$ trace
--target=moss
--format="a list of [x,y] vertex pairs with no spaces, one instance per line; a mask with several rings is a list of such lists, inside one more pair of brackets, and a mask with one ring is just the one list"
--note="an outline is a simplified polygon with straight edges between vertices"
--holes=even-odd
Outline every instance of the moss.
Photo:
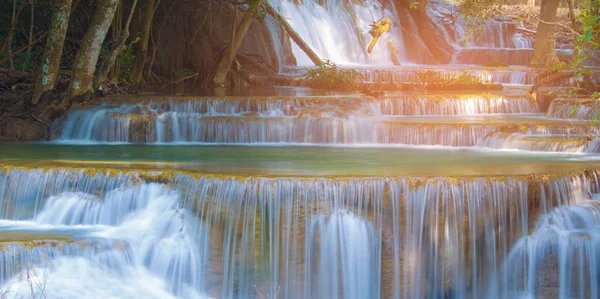
[[481,66],[488,67],[509,67],[509,65],[505,63],[501,62],[489,62],[484,64]]

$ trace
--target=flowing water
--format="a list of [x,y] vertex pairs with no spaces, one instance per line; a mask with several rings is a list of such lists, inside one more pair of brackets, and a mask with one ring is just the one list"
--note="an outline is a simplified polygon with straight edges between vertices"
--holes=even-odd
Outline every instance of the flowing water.
[[[488,83],[503,83],[503,91],[442,93],[391,92],[379,97],[310,91],[306,89],[280,88],[271,93],[230,97],[160,96],[119,96],[77,106],[51,126],[51,141],[32,143],[0,143],[0,298],[357,298],[598,298],[600,291],[600,154],[598,102],[581,98],[555,98],[537,101],[526,91],[539,71],[522,67],[430,66],[389,67],[387,47],[376,47],[372,56],[362,51],[370,39],[366,29],[373,18],[391,17],[397,25],[389,34],[400,50],[400,58],[406,58],[403,29],[416,20],[395,18],[402,8],[373,1],[276,1],[270,1],[321,57],[355,67],[367,82],[391,84],[419,80],[423,71],[435,71],[450,78],[470,74]],[[456,51],[453,63],[467,64],[493,60],[516,65],[530,55],[531,41],[516,33],[516,26],[500,19],[485,21],[482,35],[460,44],[458,40],[465,34],[464,19],[451,28],[439,18],[452,11],[453,5],[433,0],[426,11]],[[284,36],[272,19],[265,19],[275,41]],[[301,65],[309,62],[296,47],[293,52]],[[283,65],[280,72],[298,71]]]
[[[403,64],[416,62],[408,60],[406,42],[413,43],[426,47],[422,36],[415,32],[420,24],[415,14],[410,14],[411,8],[405,3],[390,1],[383,5],[378,1],[359,1],[337,0],[331,1],[301,0],[273,0],[269,1],[320,58],[330,60],[338,64],[363,65],[392,65],[389,48],[385,46],[388,39],[392,41],[399,50],[398,57]],[[447,21],[448,16],[456,14],[457,7],[450,2],[431,0],[427,6],[427,15],[432,21],[433,29],[440,32],[445,42],[455,48],[454,59],[445,63],[474,64],[483,64],[491,62],[513,65],[527,65],[532,49],[532,39],[517,33],[517,25],[509,20],[499,18],[486,20],[475,32],[469,33],[468,25],[462,17],[458,17],[453,24]],[[374,49],[370,55],[365,51],[370,41],[369,25],[384,17],[390,18],[395,24]],[[278,34],[278,28],[273,24],[269,24],[271,36],[275,38],[276,51],[282,62],[285,58],[281,56],[284,36]],[[292,42],[292,50],[299,66],[308,66],[313,64],[305,53]],[[473,36],[465,41],[464,36]],[[409,11],[399,15],[399,11]]]
[[593,298],[598,295],[597,239],[600,159],[596,137],[600,129],[596,122],[585,119],[562,119],[556,112],[566,99],[554,99],[546,115],[538,103],[519,89],[495,93],[394,94],[376,98],[353,95],[306,96],[170,97],[133,96],[108,99],[98,105],[78,107],[53,125],[54,142],[0,145],[0,288],[6,296],[33,298],[550,298]]
[[[279,0],[277,1],[270,1],[276,10],[283,16],[320,58],[327,59],[340,64],[392,64],[389,59],[390,53],[388,48],[383,46],[376,47],[371,56],[366,52],[366,48],[371,39],[369,32],[371,23],[385,17],[395,20],[395,8],[389,9],[384,7],[377,1],[365,1],[364,5],[350,1],[342,0],[327,1],[327,3],[312,0],[300,1],[302,5],[297,5],[298,2],[290,0]],[[292,49],[298,64],[302,66],[312,65],[311,61],[297,45],[293,44]],[[405,48],[400,27],[396,26],[390,30],[390,37],[401,51]],[[398,57],[405,58],[404,52],[400,52]],[[282,44],[282,41],[276,40],[275,44]]]

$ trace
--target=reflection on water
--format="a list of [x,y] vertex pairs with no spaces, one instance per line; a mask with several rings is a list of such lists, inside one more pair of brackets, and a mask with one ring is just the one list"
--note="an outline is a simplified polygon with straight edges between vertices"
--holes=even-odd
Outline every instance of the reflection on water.
[[6,165],[35,167],[72,166],[176,169],[229,174],[261,175],[340,176],[352,175],[361,176],[403,175],[427,176],[434,175],[446,176],[491,175],[523,175],[531,173],[549,173],[564,172],[586,168],[592,168],[600,164],[600,157],[593,155],[529,152],[524,151],[490,150],[466,148],[428,147],[378,147],[374,145],[362,147],[278,146],[174,145],[167,146],[135,144],[123,145],[66,145],[41,143],[29,144],[0,144],[0,156]]

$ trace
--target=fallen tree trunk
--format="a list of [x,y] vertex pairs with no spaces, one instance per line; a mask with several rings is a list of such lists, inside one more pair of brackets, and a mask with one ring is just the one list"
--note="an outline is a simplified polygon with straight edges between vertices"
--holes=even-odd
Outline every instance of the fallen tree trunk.
[[537,32],[534,30],[529,29],[521,27],[517,27],[517,30],[527,33],[534,34]]
[[547,84],[571,77],[574,75],[574,72],[564,71],[563,72],[557,71],[558,72],[553,72],[542,74],[536,78],[534,85],[531,87],[530,92],[534,92],[540,87]]
[[[529,92],[534,95],[537,93],[537,89],[545,85],[560,81],[565,79],[574,77],[580,70],[564,70],[562,71],[547,72],[539,75],[536,79],[534,84],[531,88]],[[583,84],[588,85],[594,85],[590,78],[589,74],[583,74]]]
[[284,29],[288,34],[294,41],[307,55],[315,65],[319,66],[323,64],[323,62],[318,56],[304,41],[298,34],[279,13],[267,2],[265,2],[264,5],[266,12],[279,22]]

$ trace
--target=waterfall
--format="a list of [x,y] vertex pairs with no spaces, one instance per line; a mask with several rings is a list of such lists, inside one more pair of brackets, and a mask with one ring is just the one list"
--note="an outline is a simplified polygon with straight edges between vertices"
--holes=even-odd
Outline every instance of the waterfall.
[[434,127],[428,119],[411,119],[403,116],[447,115],[452,116],[483,114],[523,113],[540,112],[537,104],[531,97],[519,96],[457,94],[453,95],[439,95],[397,96],[362,99],[354,97],[311,97],[301,98],[269,97],[218,99],[207,98],[176,100],[150,100],[138,103],[116,105],[108,103],[88,109],[81,109],[70,112],[65,119],[57,122],[54,127],[58,141],[76,143],[113,142],[153,142],[240,143],[362,144],[386,143],[391,144],[412,144],[466,146],[477,144],[482,137],[499,128],[486,122],[474,123],[470,120],[458,119],[453,123],[443,122]]
[[560,97],[552,99],[552,100],[548,109],[547,116],[551,118],[565,118],[583,120],[598,120],[600,116],[600,104],[597,100],[587,97],[582,98],[574,97]]
[[[388,37],[392,39],[400,51],[399,56],[402,61],[405,57],[400,20],[397,20],[396,13],[385,8],[378,2],[370,0],[365,1],[364,5],[356,4],[351,1],[341,0],[328,1],[324,3],[320,1],[312,0],[295,1],[291,0],[274,0],[270,2],[274,7],[289,23],[302,38],[315,52],[321,59],[330,60],[339,64],[367,64],[392,65],[390,58],[390,52],[386,45]],[[367,54],[366,48],[371,39],[369,32],[369,24],[386,16],[395,21],[398,27],[392,28],[387,37],[382,38],[371,54]],[[292,49],[299,66],[305,66],[313,64],[303,51],[294,43]],[[282,44],[281,40],[276,40],[276,44]]]
[[346,211],[333,211],[332,215],[327,217],[321,216],[314,217],[308,225],[307,234],[307,251],[305,261],[318,260],[306,270],[316,274],[310,273],[304,290],[305,294],[312,294],[312,298],[368,298],[374,296],[379,297],[379,286],[374,283],[379,280],[380,262],[371,258],[380,255],[380,247],[381,241],[375,233],[372,224]]
[[594,152],[598,150],[589,139],[585,135],[535,134],[527,134],[515,133],[511,134],[501,133],[496,133],[486,137],[479,145],[492,148],[507,149],[507,148],[534,151],[561,152]]
[[[435,71],[441,76],[455,78],[463,75],[467,75],[476,77],[484,83],[488,83],[532,85],[537,74],[533,70],[515,69],[476,69],[457,68],[453,69],[449,68],[436,68]],[[360,69],[359,70],[367,82],[389,83],[410,82],[419,82],[419,75],[424,69]]]
[[505,284],[507,295],[516,294],[529,297],[550,296],[564,298],[598,298],[600,290],[599,288],[600,268],[598,252],[600,252],[600,236],[598,232],[600,225],[600,196],[595,195],[595,200],[581,202],[575,205],[559,207],[539,218],[533,233],[519,240],[508,256],[504,266],[507,272]]
[[[22,266],[21,274],[11,279],[2,280],[3,290],[9,293],[24,294],[32,293],[40,297],[93,297],[99,294],[106,297],[155,298],[170,298],[174,295],[189,298],[208,298],[200,294],[204,278],[198,275],[202,273],[201,247],[206,246],[201,233],[202,227],[186,210],[179,207],[179,194],[169,190],[165,186],[156,184],[140,184],[135,186],[110,190],[101,198],[89,193],[60,192],[46,199],[37,216],[32,218],[19,221],[1,221],[2,233],[14,231],[20,234],[43,235],[49,230],[61,229],[69,234],[61,238],[73,239],[89,238],[93,244],[116,240],[124,243],[107,248],[102,252],[86,249],[85,244],[81,245],[60,243],[49,249],[56,260],[50,264],[36,259],[48,254],[43,248],[34,247],[33,252],[21,248],[17,254],[21,257],[18,265],[2,261],[8,272],[1,276],[9,277]],[[75,278],[79,282],[74,290],[72,282]],[[72,233],[88,227],[86,232]],[[30,291],[31,283],[36,286]],[[151,281],[151,286],[143,285]]]
[[[324,1],[310,0],[274,0],[270,2],[320,58],[344,65],[392,65],[390,58],[390,51],[386,45],[388,39],[391,39],[399,50],[399,57],[402,62],[407,62],[407,51],[427,47],[422,38],[416,30],[418,25],[411,14],[404,13],[409,7],[396,7],[395,1],[387,1],[385,6],[378,1],[368,0],[361,3],[344,0]],[[458,17],[455,25],[448,25],[444,20],[456,12],[456,4],[443,1],[428,1],[427,14],[437,32],[433,33],[443,36],[442,41],[456,49],[457,53],[452,63],[462,63],[501,62],[513,65],[526,65],[531,54],[532,40],[517,32],[515,23],[507,19],[488,19],[483,22],[479,31],[462,46],[459,42],[466,35],[468,25],[462,17]],[[390,18],[396,24],[382,38],[371,54],[366,53],[366,48],[371,39],[369,32],[369,24],[384,17]],[[292,42],[292,50],[299,66],[309,66],[313,63],[296,44]],[[279,29],[269,20],[268,22],[272,37],[277,45],[281,48],[283,36],[279,34]],[[405,46],[405,34],[411,35],[411,42],[419,45],[409,47]],[[468,53],[475,53],[480,58],[476,60],[470,59]],[[282,49],[277,49],[278,56],[282,62]],[[399,9],[404,12],[399,15]]]
[[[526,266],[512,262],[521,250],[524,239],[537,238],[535,233],[529,237],[530,226],[536,215],[572,209],[558,206],[569,204],[579,204],[599,187],[597,172],[581,172],[555,178],[416,178],[412,177],[364,178],[271,178],[173,174],[164,176],[156,172],[97,172],[90,170],[34,170],[9,168],[0,173],[1,239],[20,237],[29,241],[5,241],[0,249],[0,288],[15,294],[30,294],[30,281],[37,298],[43,292],[49,298],[102,296],[125,298],[254,298],[258,297],[307,298],[468,298],[488,294],[488,298],[502,297],[503,285],[511,285],[505,265]],[[559,252],[568,269],[581,269],[584,259],[564,260],[572,254],[585,259],[594,247],[593,230],[589,230],[588,245]],[[562,273],[557,280],[562,291],[578,290]],[[536,231],[562,224],[544,218],[537,222]],[[585,223],[572,217],[575,227],[564,226],[580,237]],[[545,232],[539,235],[551,239],[553,234]],[[576,279],[588,286],[585,279]]]

